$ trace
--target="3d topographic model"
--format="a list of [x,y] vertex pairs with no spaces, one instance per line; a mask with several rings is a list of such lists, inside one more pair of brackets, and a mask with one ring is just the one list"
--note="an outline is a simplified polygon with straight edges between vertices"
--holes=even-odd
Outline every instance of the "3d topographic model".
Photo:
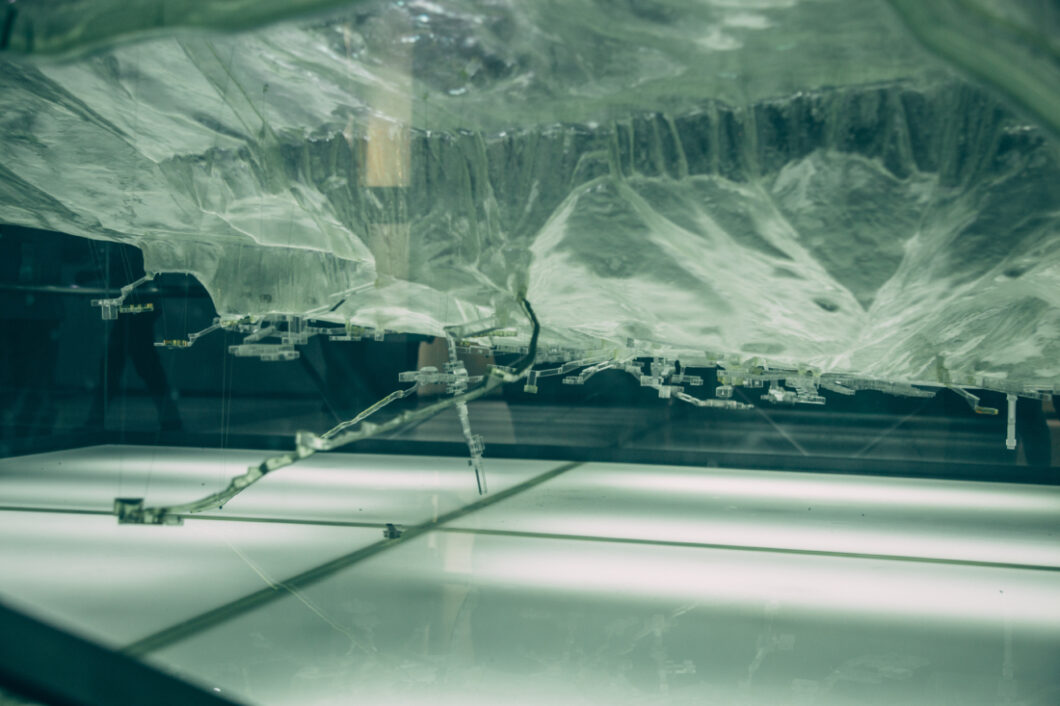
[[[165,13],[114,2],[10,3],[0,39],[0,221],[133,244],[142,249],[148,273],[189,272],[205,285],[218,311],[217,327],[236,327],[248,336],[234,354],[288,360],[311,335],[352,338],[398,332],[446,336],[452,345],[519,353],[526,359],[495,374],[525,378],[528,391],[542,374],[567,375],[571,385],[606,367],[626,370],[663,395],[702,405],[739,407],[732,386],[762,386],[771,401],[821,404],[820,386],[845,395],[866,387],[919,396],[954,388],[981,412],[975,388],[1036,397],[1060,385],[1060,68],[1060,12],[1046,3],[951,0],[939,3],[784,0],[681,0],[536,2],[465,0],[338,2],[255,3],[254,10],[224,2],[165,3]],[[410,371],[405,382],[444,384],[458,397],[470,384],[455,355],[443,370]],[[718,397],[690,395],[698,379],[684,368],[720,365]],[[97,301],[105,316],[119,316],[121,297]],[[189,335],[164,345],[185,348],[204,332]]]

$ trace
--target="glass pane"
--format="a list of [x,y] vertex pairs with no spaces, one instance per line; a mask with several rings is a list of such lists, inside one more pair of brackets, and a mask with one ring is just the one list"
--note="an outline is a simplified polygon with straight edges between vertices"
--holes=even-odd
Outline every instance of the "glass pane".
[[302,0],[280,3],[11,0],[0,11],[0,570],[0,599],[205,686],[256,703],[328,704],[373,697],[399,702],[1022,704],[1056,703],[1060,392],[1060,11],[1040,0],[613,0]]

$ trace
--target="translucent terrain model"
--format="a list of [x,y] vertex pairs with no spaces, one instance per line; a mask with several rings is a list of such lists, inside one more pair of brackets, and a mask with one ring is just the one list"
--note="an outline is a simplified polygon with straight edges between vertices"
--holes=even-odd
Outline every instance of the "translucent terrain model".
[[[869,388],[916,395],[939,387],[984,388],[1032,397],[1060,386],[1060,164],[1056,144],[1057,13],[1043,3],[950,3],[736,0],[536,3],[447,0],[442,2],[262,3],[238,17],[227,3],[175,3],[165,18],[114,3],[11,3],[0,39],[0,220],[140,246],[149,272],[190,272],[208,288],[222,325],[247,329],[232,354],[287,361],[322,322],[343,324],[346,336],[392,331],[446,336],[457,327],[494,318],[510,335],[477,340],[492,350],[526,350],[530,332],[520,302],[532,302],[541,323],[539,355],[525,385],[557,367],[572,385],[599,370],[649,358],[674,369],[639,371],[661,395],[723,407],[732,385],[759,384],[774,403],[819,404],[818,387],[841,394]],[[706,403],[669,378],[695,361],[723,366],[721,397]],[[978,53],[968,43],[993,30],[995,42]],[[205,332],[191,333],[165,345],[184,348]]]

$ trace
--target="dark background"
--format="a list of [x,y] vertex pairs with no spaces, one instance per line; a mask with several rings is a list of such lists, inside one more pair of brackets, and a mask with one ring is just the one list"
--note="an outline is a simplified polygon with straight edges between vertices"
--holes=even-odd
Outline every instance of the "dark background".
[[[104,321],[91,299],[117,295],[119,287],[143,276],[142,257],[134,246],[0,225],[0,456],[103,443],[142,443],[215,447],[290,448],[296,430],[324,431],[398,388],[397,373],[415,368],[423,336],[391,335],[383,341],[333,342],[320,335],[301,348],[300,360],[271,363],[229,355],[226,348],[242,340],[238,332],[216,331],[183,351],[154,348],[154,341],[183,338],[210,325],[216,312],[204,289],[190,276],[165,274],[136,290],[126,304],[154,304],[155,312],[121,315],[117,321]],[[998,417],[977,415],[954,393],[944,390],[933,399],[903,398],[865,390],[850,398],[823,391],[827,406],[779,407],[757,399],[761,390],[737,389],[737,398],[757,405],[749,413],[702,409],[658,397],[625,373],[608,370],[581,386],[562,385],[560,376],[540,379],[538,395],[524,394],[520,384],[506,385],[502,394],[471,404],[473,430],[485,436],[488,456],[622,461],[1043,482],[1057,482],[1053,450],[1060,428],[1050,401],[1019,400],[1018,451],[1005,450],[1005,399],[1000,393],[983,393],[983,404],[1000,408]],[[467,452],[455,413],[446,412],[411,429],[358,444],[348,450],[461,455]],[[715,371],[704,368],[705,386],[688,390],[699,397],[712,397]],[[380,418],[426,402],[414,396],[381,412]]]

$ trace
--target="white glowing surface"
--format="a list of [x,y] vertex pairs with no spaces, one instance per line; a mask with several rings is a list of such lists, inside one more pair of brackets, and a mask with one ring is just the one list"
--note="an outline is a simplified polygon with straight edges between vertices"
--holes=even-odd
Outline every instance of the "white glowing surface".
[[[1049,572],[1021,571],[914,563],[893,563],[862,559],[797,556],[704,549],[587,543],[575,541],[523,540],[517,552],[506,537],[475,537],[473,566],[466,572],[446,572],[445,581],[462,580],[475,585],[559,593],[577,593],[597,601],[666,600],[713,608],[746,609],[774,603],[788,612],[878,620],[929,621],[967,626],[1002,627],[1005,620],[1021,629],[1036,629],[1051,633],[1060,632],[1060,577]],[[402,574],[408,576],[411,566],[401,566]]]
[[640,467],[621,464],[589,464],[578,471],[578,487],[617,489],[662,495],[673,494],[745,501],[763,498],[845,503],[873,507],[896,506],[940,509],[991,510],[1056,513],[1060,510],[1060,488],[998,483],[967,482],[927,479],[915,479],[787,472],[783,473],[721,469],[692,469],[681,467],[655,467],[650,474],[639,473]]
[[[381,539],[379,528],[190,520],[182,527],[119,526],[112,516],[0,511],[0,594],[99,640],[121,645]],[[379,523],[417,524],[478,499],[474,478],[464,459],[364,455],[322,454],[266,478],[211,515]],[[149,504],[185,502],[225,486],[228,479],[271,454],[260,451],[103,446],[0,460],[0,506],[110,511],[115,497],[145,497]],[[491,486],[496,492],[552,467],[551,463],[491,460],[486,467]]]
[[119,526],[113,517],[0,511],[0,596],[95,639],[120,646],[378,540],[381,532],[372,528],[346,528],[252,523],[189,521],[182,527]]
[[719,469],[652,467],[591,463],[578,468],[548,484],[505,503],[460,520],[457,525],[466,528],[792,550],[862,554],[1060,567],[1060,487]]
[[[817,704],[994,704],[996,695],[1051,695],[1060,684],[1054,670],[1060,659],[1060,492],[1050,487],[588,463],[433,533],[403,543],[249,613],[241,614],[150,656],[175,672],[252,703],[300,706],[362,702],[406,704]],[[0,596],[106,643],[125,644],[379,540],[379,528],[195,519],[180,527],[119,526],[110,516],[0,510]],[[228,505],[223,515],[315,521],[417,522],[477,499],[465,460],[335,454],[278,472]],[[113,446],[0,460],[0,505],[105,510],[119,493],[172,502],[211,489],[262,455],[256,452],[137,448]],[[490,460],[491,486],[500,489],[554,467],[555,463]],[[891,559],[822,555],[815,552],[891,555]],[[483,530],[539,533],[546,536],[482,534]]]
[[[426,457],[335,453],[319,454],[268,476],[225,505],[224,516],[292,518],[380,523],[385,522],[416,523],[466,504],[478,498],[474,476],[463,457]],[[229,479],[276,452],[245,450],[123,446],[111,445],[4,459],[0,459],[0,506],[61,507],[110,511],[115,497],[144,497],[149,505],[187,502],[225,487]],[[556,465],[550,462],[488,459],[485,467],[490,488],[496,493]]]
[[[353,697],[370,703],[511,704],[900,704],[978,703],[985,679],[993,695],[1006,678],[1023,693],[1058,683],[1051,662],[1060,650],[1060,576],[1058,572],[749,552],[448,533],[421,538],[364,562],[305,590],[155,655],[162,663],[263,704],[340,704]],[[314,617],[301,601],[327,607],[344,632]],[[804,687],[817,696],[813,701],[797,698]]]

